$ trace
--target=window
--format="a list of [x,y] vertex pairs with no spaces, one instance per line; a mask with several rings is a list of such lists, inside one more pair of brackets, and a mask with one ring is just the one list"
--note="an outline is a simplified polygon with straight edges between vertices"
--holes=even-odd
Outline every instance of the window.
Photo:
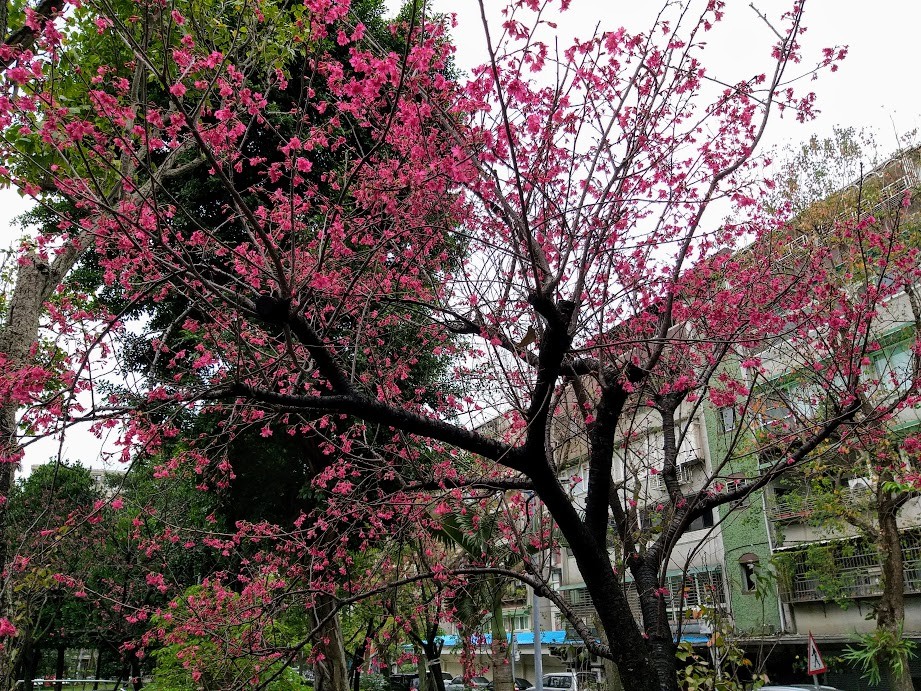
[[[750,479],[746,473],[733,473],[726,479],[726,491],[731,492],[736,490],[745,485]],[[731,507],[735,509],[747,507],[750,503],[751,494],[749,493],[739,499],[731,503]]]
[[711,567],[711,570],[667,576],[665,584],[669,591],[669,599],[667,606],[671,613],[673,619],[690,608],[706,605],[718,607],[726,604],[725,599],[725,592],[723,587],[722,570],[718,567]]
[[799,420],[808,420],[814,418],[819,411],[820,406],[827,395],[818,385],[811,383],[788,387],[783,393],[784,399]]
[[758,556],[752,553],[748,553],[739,558],[741,577],[741,584],[744,592],[755,592],[757,584],[757,570],[759,562]]
[[772,398],[766,402],[762,411],[763,426],[772,427],[785,424],[792,414],[790,408],[783,402]]
[[525,631],[531,629],[531,622],[529,614],[513,614],[515,615],[504,616],[503,621],[506,631],[510,632],[517,631]]
[[874,360],[874,364],[877,376],[880,381],[880,386],[891,391],[906,391],[911,385],[913,358],[913,353],[910,342],[906,341],[881,351]]
[[734,406],[727,406],[719,409],[719,414],[723,432],[728,434],[735,430],[736,424],[736,412]]
[[693,520],[688,526],[687,531],[688,532],[710,528],[714,527],[714,516],[712,510],[708,510],[702,515]]

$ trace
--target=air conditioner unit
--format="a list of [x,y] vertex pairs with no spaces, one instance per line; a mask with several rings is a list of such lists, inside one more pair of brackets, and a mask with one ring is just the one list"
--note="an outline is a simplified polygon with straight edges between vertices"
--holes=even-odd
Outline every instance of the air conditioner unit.
[[[692,464],[688,463],[678,464],[676,470],[677,480],[680,485],[685,485],[690,483],[693,477],[692,470]],[[666,487],[664,479],[661,472],[654,474],[650,473],[650,478],[652,486],[661,491],[665,491]]]

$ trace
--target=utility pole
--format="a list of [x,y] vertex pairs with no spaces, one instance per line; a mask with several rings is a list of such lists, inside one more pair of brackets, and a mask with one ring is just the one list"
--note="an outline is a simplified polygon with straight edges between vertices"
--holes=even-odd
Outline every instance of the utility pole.
[[516,674],[515,665],[516,643],[516,638],[515,625],[513,624],[511,633],[510,658],[510,662],[513,685],[513,691],[515,690],[515,682]]
[[535,691],[543,691],[542,678],[543,677],[542,666],[541,630],[540,617],[540,599],[536,591],[532,589],[532,627],[534,639],[533,645],[535,678],[534,685]]

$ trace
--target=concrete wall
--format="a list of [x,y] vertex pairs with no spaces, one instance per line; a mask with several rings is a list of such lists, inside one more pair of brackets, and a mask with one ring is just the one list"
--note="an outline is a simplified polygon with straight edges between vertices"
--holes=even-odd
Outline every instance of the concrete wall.
[[[846,638],[858,633],[867,633],[874,630],[876,624],[872,618],[872,606],[876,598],[859,598],[850,600],[847,610],[833,602],[825,603],[795,603],[790,607],[796,628],[799,633],[811,632],[815,635],[835,636]],[[905,633],[914,636],[921,634],[921,596],[906,596],[906,614]],[[872,619],[865,619],[870,614]]]
[[[758,559],[758,571],[766,580],[769,576],[768,568],[771,557],[771,542],[764,510],[762,492],[758,492],[740,505],[722,505],[719,510],[720,528],[723,548],[724,578],[729,590],[729,605],[735,628],[741,633],[754,634],[779,632],[783,629],[776,590],[772,582],[764,581],[755,592],[746,590],[740,560],[744,555],[755,554]],[[724,431],[716,411],[708,406],[705,416],[705,436],[711,458],[720,459],[726,456],[728,443],[732,438]],[[757,470],[757,458],[753,456],[732,462],[732,467],[725,469],[722,474],[743,473],[754,476]]]

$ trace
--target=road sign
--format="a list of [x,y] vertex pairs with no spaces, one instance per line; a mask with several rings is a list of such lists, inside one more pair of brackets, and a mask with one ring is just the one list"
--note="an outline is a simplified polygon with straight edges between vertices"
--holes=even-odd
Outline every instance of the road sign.
[[810,631],[808,638],[807,651],[807,674],[814,675],[825,673],[827,669],[815,640]]

